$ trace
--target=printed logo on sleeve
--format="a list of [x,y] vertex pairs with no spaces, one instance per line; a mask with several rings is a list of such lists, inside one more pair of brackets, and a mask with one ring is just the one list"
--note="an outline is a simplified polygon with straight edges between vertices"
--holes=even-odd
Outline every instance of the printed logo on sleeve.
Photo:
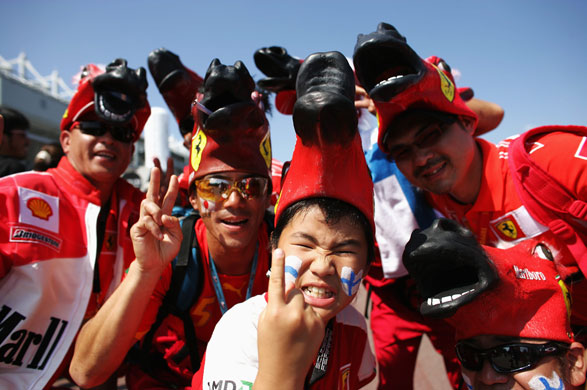
[[10,235],[9,242],[22,242],[37,243],[48,247],[58,252],[59,252],[61,247],[62,241],[59,237],[52,235],[44,231],[40,230],[27,226],[12,226],[10,230]]
[[18,187],[19,197],[19,222],[56,233],[59,233],[59,198],[54,196],[49,195],[28,188]]
[[575,157],[581,159],[587,160],[587,137],[583,137],[579,146],[575,154]]

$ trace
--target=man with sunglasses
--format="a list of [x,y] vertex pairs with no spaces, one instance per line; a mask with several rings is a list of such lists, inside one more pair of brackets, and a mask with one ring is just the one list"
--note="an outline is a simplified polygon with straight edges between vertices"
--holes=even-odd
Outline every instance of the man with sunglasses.
[[255,84],[243,63],[238,61],[232,66],[223,65],[216,58],[207,70],[201,101],[193,105],[195,124],[189,167],[189,201],[200,216],[188,231],[184,229],[190,217],[183,220],[183,245],[188,245],[191,260],[195,259],[202,269],[194,275],[198,282],[188,282],[201,290],[189,299],[187,320],[174,309],[170,315],[166,308],[177,285],[177,263],[186,259],[179,256],[172,267],[170,263],[178,252],[169,253],[161,249],[170,245],[166,238],[156,242],[155,236],[170,234],[169,239],[173,241],[178,230],[160,216],[171,211],[176,194],[159,200],[149,194],[142,206],[141,217],[132,232],[137,259],[111,301],[81,330],[70,372],[77,383],[84,387],[94,386],[104,381],[118,367],[133,344],[140,340],[138,359],[131,359],[126,379],[128,389],[189,387],[215,326],[226,310],[252,296],[265,292],[268,284],[270,225],[263,220],[270,201],[271,144],[268,123],[262,107],[255,99]]
[[563,254],[539,241],[530,238],[506,250],[479,245],[470,231],[458,225],[455,221],[439,219],[427,230],[413,232],[403,256],[403,262],[416,282],[422,298],[420,311],[424,316],[446,318],[456,329],[456,353],[461,365],[464,389],[526,389],[539,390],[584,388],[587,368],[584,346],[575,340],[570,323],[571,302],[568,291],[557,270],[556,261]]
[[147,83],[145,69],[128,69],[126,60],[117,59],[103,70],[92,64],[83,69],[78,88],[62,118],[60,140],[65,154],[58,166],[44,173],[34,172],[11,175],[0,180],[0,237],[0,357],[0,388],[48,388],[59,375],[67,372],[73,342],[82,323],[94,315],[120,283],[124,271],[135,257],[128,231],[138,218],[139,205],[144,195],[119,177],[129,165],[134,146],[151,111],[146,98]]
[[[579,126],[551,126],[535,129],[522,135],[522,144],[512,136],[496,145],[472,135],[479,117],[466,106],[456,90],[454,80],[445,62],[433,59],[421,60],[411,48],[388,58],[394,59],[373,66],[373,55],[393,51],[399,41],[405,46],[405,39],[392,26],[382,23],[377,32],[358,38],[354,59],[357,76],[374,101],[379,117],[378,145],[390,159],[394,159],[398,167],[411,183],[425,190],[429,202],[445,216],[455,220],[472,230],[481,244],[505,248],[530,238],[540,239],[565,253],[557,267],[564,281],[572,282],[571,291],[575,303],[573,307],[573,325],[587,326],[587,283],[583,275],[587,269],[587,236],[585,208],[569,209],[566,204],[580,206],[587,200],[587,155],[585,144],[587,129]],[[514,150],[523,150],[526,161],[522,164],[513,159]],[[392,75],[398,61],[407,64],[402,75]],[[522,184],[523,180],[533,181],[539,185]],[[563,209],[569,210],[567,217],[561,217]]]

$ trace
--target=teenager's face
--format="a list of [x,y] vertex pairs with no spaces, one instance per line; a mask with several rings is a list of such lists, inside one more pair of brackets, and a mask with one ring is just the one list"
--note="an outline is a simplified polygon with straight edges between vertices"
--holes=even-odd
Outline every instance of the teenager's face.
[[100,136],[96,136],[83,133],[78,127],[70,130],[61,132],[60,138],[63,149],[73,167],[87,179],[90,183],[99,188],[103,185],[110,186],[114,183],[127,168],[131,160],[134,147],[133,142],[122,142],[117,140],[108,132]]
[[386,144],[390,151],[390,157],[394,159],[398,167],[410,182],[416,186],[436,194],[448,194],[463,193],[476,180],[471,180],[470,173],[477,148],[475,141],[471,134],[473,130],[470,123],[457,120],[451,123],[444,123],[437,119],[427,119],[419,120],[414,117],[396,128],[393,135],[389,136]]
[[[206,227],[208,244],[213,247],[220,246],[229,251],[242,250],[256,244],[258,231],[263,219],[265,211],[269,204],[269,196],[267,188],[261,196],[246,199],[237,190],[233,190],[229,193],[227,198],[216,201],[205,199],[203,194],[196,189],[190,192],[190,201],[193,207],[198,210]],[[229,171],[210,174],[198,179],[199,180],[216,178],[225,179],[231,183],[249,177],[255,176],[250,173],[239,171]]]
[[348,217],[343,217],[337,223],[327,224],[322,211],[317,205],[297,213],[283,230],[277,246],[285,251],[287,265],[289,256],[295,256],[301,260],[301,264],[295,286],[302,291],[306,303],[312,306],[325,322],[332,318],[351,302],[356,292],[349,293],[349,285],[341,283],[341,276],[349,280],[349,275],[354,275],[358,278],[361,271],[363,276],[366,272],[367,262],[367,244],[364,232],[358,224],[352,223]]
[[[568,383],[568,381],[575,382],[575,377],[567,372],[563,372],[564,368],[561,364],[559,356],[547,356],[542,358],[536,366],[524,371],[506,374],[496,372],[487,360],[483,363],[483,368],[479,371],[473,371],[462,367],[463,380],[467,383],[469,389],[482,390],[487,389],[536,390],[559,389],[575,389],[576,383]],[[487,349],[500,345],[515,342],[519,342],[537,344],[544,344],[548,342],[547,340],[524,339],[508,337],[503,337],[491,335],[482,335],[466,340],[467,343],[478,349]],[[569,352],[562,359],[568,358]]]

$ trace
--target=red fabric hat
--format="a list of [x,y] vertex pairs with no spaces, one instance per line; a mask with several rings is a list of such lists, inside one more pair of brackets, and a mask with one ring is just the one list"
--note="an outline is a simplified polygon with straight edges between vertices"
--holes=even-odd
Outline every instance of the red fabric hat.
[[379,131],[378,138],[378,145],[382,151],[388,152],[385,143],[388,128],[398,115],[409,109],[426,109],[444,112],[460,116],[465,116],[474,120],[474,129],[477,122],[477,116],[465,103],[455,85],[454,78],[442,59],[433,56],[423,60],[425,73],[421,79],[386,102],[374,100],[377,113]]
[[276,206],[276,222],[287,207],[304,198],[322,197],[336,198],[357,207],[369,221],[374,232],[374,222],[373,185],[361,145],[361,141],[356,127],[357,121],[354,105],[354,75],[345,57],[337,52],[313,54],[304,61],[300,68],[296,86],[298,99],[293,109],[294,123],[297,135],[295,147],[290,165],[283,182],[280,197]]
[[469,303],[459,308],[449,320],[455,327],[457,340],[466,339],[483,334],[553,340],[568,343],[573,342],[573,335],[570,326],[570,296],[554,265],[550,251],[545,245],[533,240],[526,240],[512,248],[500,249],[483,246],[496,268],[500,279],[494,288],[488,290]]
[[239,60],[232,66],[223,65],[215,58],[207,71],[204,83],[203,98],[192,106],[192,114],[195,120],[194,133],[190,155],[189,186],[195,179],[211,173],[240,170],[270,178],[272,156],[269,127],[261,102],[255,102],[252,98],[255,86],[254,82],[243,63]]
[[435,110],[470,117],[475,121],[475,127],[477,119],[476,114],[467,107],[456,90],[454,80],[449,67],[444,61],[437,57],[431,57],[424,60],[407,44],[407,40],[394,26],[381,22],[375,31],[366,35],[362,34],[358,35],[353,57],[357,78],[374,102],[377,112],[379,124],[379,132],[378,143],[381,151],[388,152],[383,142],[390,125],[397,115],[410,108]]
[[105,71],[93,64],[86,65],[82,71],[78,88],[63,116],[60,126],[62,131],[69,130],[73,122],[78,121],[86,115],[96,117],[100,120],[114,124],[122,124],[131,123],[136,132],[135,142],[138,139],[150,114],[150,107],[146,97],[147,82],[145,69],[140,67],[136,70],[127,67],[127,62],[123,59],[117,59],[108,65]]

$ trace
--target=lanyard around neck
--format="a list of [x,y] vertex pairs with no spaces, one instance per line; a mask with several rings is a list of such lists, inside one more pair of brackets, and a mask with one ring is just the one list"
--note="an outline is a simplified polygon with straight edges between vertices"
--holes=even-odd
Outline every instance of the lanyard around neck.
[[[226,301],[217,271],[215,265],[214,261],[209,251],[208,253],[210,262],[210,268],[213,285],[219,304],[222,315],[228,310]],[[246,299],[250,298],[252,294],[253,286],[256,272],[258,255],[258,243],[257,245],[251,267],[248,286],[247,288]]]

